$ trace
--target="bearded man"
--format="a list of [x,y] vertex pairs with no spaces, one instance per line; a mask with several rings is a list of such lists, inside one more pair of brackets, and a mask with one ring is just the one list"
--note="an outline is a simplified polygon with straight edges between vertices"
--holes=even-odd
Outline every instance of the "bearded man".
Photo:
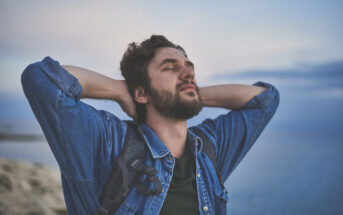
[[[222,184],[246,154],[274,114],[279,104],[279,92],[271,85],[260,81],[253,85],[231,84],[203,87],[198,87],[195,80],[194,64],[190,60],[183,48],[169,41],[163,36],[154,35],[139,44],[131,43],[124,54],[120,66],[124,80],[115,80],[92,71],[75,66],[63,66],[48,56],[40,62],[29,65],[22,74],[22,84],[26,96],[60,167],[64,195],[69,214],[95,214],[101,203],[99,199],[111,174],[115,169],[113,162],[123,150],[128,130],[128,124],[107,111],[97,110],[79,99],[84,98],[107,99],[117,101],[123,110],[138,123],[144,137],[146,148],[145,164],[156,169],[156,176],[161,186],[160,192],[146,195],[133,186],[113,214],[226,214],[227,191]],[[193,127],[205,135],[214,149],[216,166],[215,168],[204,148],[204,139],[187,127],[187,120],[198,114],[203,106],[226,108],[232,110],[214,119],[208,119]],[[145,181],[148,186],[153,187],[153,182]]]

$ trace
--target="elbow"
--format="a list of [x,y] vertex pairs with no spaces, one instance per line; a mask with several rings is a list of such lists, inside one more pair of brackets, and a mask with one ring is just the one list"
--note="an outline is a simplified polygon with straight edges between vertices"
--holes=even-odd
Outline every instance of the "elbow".
[[21,82],[24,92],[26,95],[37,86],[39,86],[40,75],[42,72],[42,71],[38,64],[40,63],[33,63],[35,64],[31,64],[25,68],[21,75]]
[[269,109],[266,111],[268,111],[273,115],[274,115],[279,106],[280,102],[280,96],[279,92],[275,87],[274,89],[274,97],[271,103],[267,109]]

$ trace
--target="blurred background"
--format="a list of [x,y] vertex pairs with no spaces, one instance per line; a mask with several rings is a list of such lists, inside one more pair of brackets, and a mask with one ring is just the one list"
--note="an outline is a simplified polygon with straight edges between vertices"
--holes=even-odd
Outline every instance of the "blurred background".
[[[85,67],[116,79],[122,79],[119,69],[119,62],[129,42],[139,42],[155,34],[162,34],[185,49],[189,57],[195,64],[197,81],[200,86],[225,83],[237,83],[252,84],[258,81],[269,82],[279,89],[281,99],[279,109],[254,146],[225,184],[229,192],[228,212],[233,215],[288,214],[327,214],[334,215],[342,214],[343,204],[343,110],[343,2],[336,0],[273,1],[269,0],[225,1],[126,1],[19,1],[1,0],[0,8],[0,157],[12,160],[22,160],[42,163],[58,168],[21,88],[20,75],[28,64],[42,60],[47,54],[61,63]],[[105,109],[124,119],[128,119],[114,101],[83,100],[99,109]],[[188,124],[193,125],[209,117],[215,117],[226,110],[205,108],[197,117],[190,120]]]

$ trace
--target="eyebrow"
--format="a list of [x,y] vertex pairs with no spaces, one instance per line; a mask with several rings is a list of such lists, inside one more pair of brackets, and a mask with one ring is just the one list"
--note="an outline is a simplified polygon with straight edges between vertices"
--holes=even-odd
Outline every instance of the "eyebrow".
[[[177,63],[177,60],[172,58],[167,58],[163,60],[158,67],[160,67],[165,64],[168,63],[173,63],[173,64]],[[192,67],[193,69],[194,67],[194,65],[191,61],[187,60],[186,63],[187,65]]]

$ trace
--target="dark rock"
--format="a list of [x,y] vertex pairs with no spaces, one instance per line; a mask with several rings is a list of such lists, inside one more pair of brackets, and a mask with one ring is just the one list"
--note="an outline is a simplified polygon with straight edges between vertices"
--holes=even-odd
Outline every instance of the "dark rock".
[[0,173],[0,191],[3,192],[7,191],[8,192],[12,190],[12,183],[10,178],[8,178],[10,177],[2,173]]

